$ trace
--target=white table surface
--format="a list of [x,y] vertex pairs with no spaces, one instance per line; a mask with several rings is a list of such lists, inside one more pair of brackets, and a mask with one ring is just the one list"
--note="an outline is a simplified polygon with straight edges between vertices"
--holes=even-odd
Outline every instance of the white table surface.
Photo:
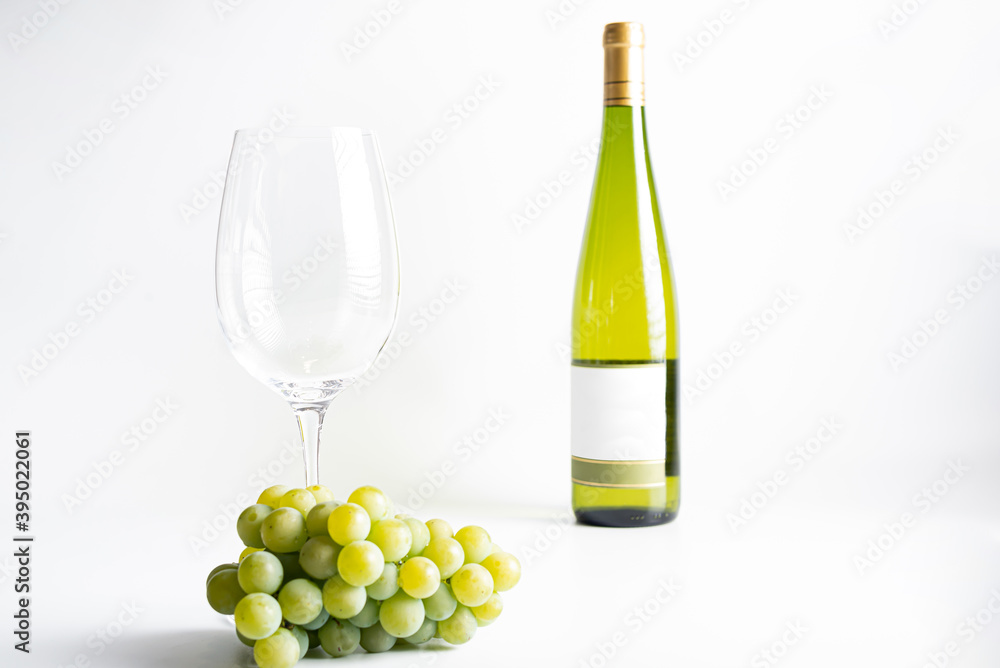
[[[920,666],[953,639],[960,653],[948,664],[967,668],[995,666],[1000,653],[1000,618],[971,637],[958,626],[991,603],[1000,610],[1000,534],[995,523],[962,518],[938,506],[923,516],[863,575],[853,561],[880,529],[881,519],[858,513],[808,513],[785,507],[771,510],[734,535],[723,518],[693,509],[663,527],[623,530],[575,525],[561,509],[510,508],[478,513],[443,507],[431,509],[456,524],[475,521],[487,526],[498,543],[522,557],[522,583],[504,595],[505,609],[499,620],[459,648],[434,640],[429,649],[409,649],[370,656],[362,651],[337,661],[315,649],[303,664],[386,666],[664,666],[708,667],[753,666]],[[78,534],[36,543],[38,582],[53,582],[48,569],[70,570],[79,593],[42,588],[35,601],[36,627],[32,659],[14,665],[71,666],[80,653],[102,668],[225,668],[252,665],[251,652],[237,641],[229,621],[213,612],[204,600],[204,576],[221,554],[239,552],[235,535],[221,538],[199,559],[176,541],[153,545],[168,527],[141,526],[111,538],[107,549],[80,549],[70,558],[47,549],[104,540],[91,527],[77,526]],[[96,633],[121,613],[123,603],[138,607],[138,617],[99,655]],[[769,663],[761,652],[769,648],[784,656]],[[137,559],[144,569],[128,568]]]

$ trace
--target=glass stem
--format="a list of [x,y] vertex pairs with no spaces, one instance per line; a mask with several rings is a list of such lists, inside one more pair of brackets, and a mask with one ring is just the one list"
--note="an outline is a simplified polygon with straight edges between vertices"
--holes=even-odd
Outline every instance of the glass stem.
[[327,406],[321,406],[295,407],[295,413],[298,424],[303,449],[306,483],[307,487],[319,484],[318,480],[319,468],[319,450],[320,434]]

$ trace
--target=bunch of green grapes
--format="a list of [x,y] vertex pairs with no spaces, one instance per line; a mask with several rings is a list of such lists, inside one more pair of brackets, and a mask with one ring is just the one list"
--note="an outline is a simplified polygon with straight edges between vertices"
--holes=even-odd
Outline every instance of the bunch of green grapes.
[[360,646],[369,653],[387,651],[401,640],[416,646],[439,638],[455,646],[470,641],[478,628],[496,621],[503,608],[501,594],[517,584],[522,570],[516,557],[498,548],[484,528],[469,525],[456,531],[441,518],[424,522],[402,514],[392,515],[392,503],[381,490],[367,485],[352,492],[345,503],[337,502],[329,489],[319,485],[297,490],[278,485],[265,489],[255,504],[245,509],[237,520],[237,532],[246,546],[237,563],[220,565],[210,572],[206,588],[209,603],[219,614],[234,615],[238,639],[252,648],[259,668],[289,668],[317,645],[334,658],[351,654]]

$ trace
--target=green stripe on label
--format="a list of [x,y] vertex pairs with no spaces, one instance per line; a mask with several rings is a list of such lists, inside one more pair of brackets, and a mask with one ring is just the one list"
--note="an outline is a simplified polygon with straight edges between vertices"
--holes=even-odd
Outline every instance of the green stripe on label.
[[666,482],[665,460],[622,461],[593,460],[573,457],[571,475],[573,481],[579,484],[603,487],[647,488],[664,486]]
[[577,359],[575,358],[570,361],[573,366],[594,367],[634,366],[639,366],[660,365],[673,360],[593,360]]

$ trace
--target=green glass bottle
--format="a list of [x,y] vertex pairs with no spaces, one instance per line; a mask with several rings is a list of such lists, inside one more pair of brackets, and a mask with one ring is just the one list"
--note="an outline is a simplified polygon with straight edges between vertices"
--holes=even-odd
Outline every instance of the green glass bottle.
[[578,521],[589,524],[624,527],[662,524],[675,519],[679,506],[679,464],[677,434],[677,328],[674,286],[647,147],[644,108],[643,59],[643,27],[637,23],[614,23],[606,26],[603,39],[605,54],[604,119],[594,187],[578,267],[573,310],[571,388],[572,503]]

